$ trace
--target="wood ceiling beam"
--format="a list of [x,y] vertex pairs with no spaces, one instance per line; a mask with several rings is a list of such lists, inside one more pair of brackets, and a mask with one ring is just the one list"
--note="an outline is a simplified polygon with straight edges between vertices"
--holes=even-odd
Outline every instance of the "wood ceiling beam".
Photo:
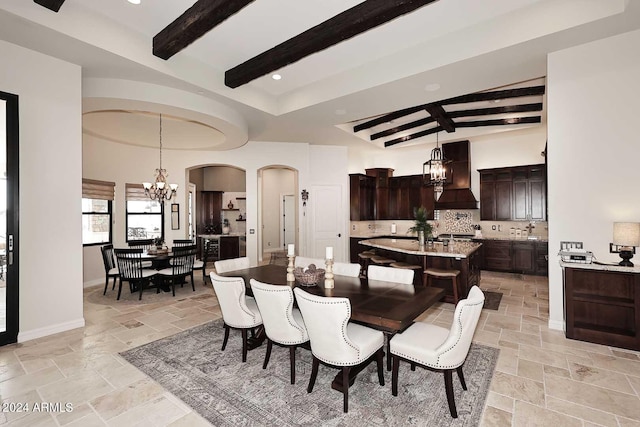
[[153,39],[153,54],[158,57],[166,60],[182,50],[225,20],[239,11],[246,6],[255,0],[199,0],[179,17],[157,34]]
[[34,2],[40,5],[57,13],[63,4],[65,0],[34,0]]
[[225,72],[225,85],[232,88],[236,88],[264,75],[293,63],[305,57],[339,43],[433,2],[438,0],[367,0],[321,23]]
[[476,121],[464,122],[457,122],[456,125],[458,128],[467,127],[478,127],[491,126],[512,125],[517,124],[538,123],[542,122],[540,116],[527,116],[529,117],[524,117],[504,119],[497,119]]
[[451,98],[436,103],[440,105],[446,105],[464,103],[483,101],[503,99],[528,96],[534,96],[543,95],[545,92],[545,85],[537,86],[513,89],[502,90],[469,94]]
[[407,108],[390,113],[384,115],[366,122],[358,124],[354,128],[354,133],[362,130],[367,129],[392,120],[412,114],[419,111],[424,110],[425,105],[423,105],[412,107]]
[[455,132],[455,125],[452,119],[448,116],[446,112],[441,105],[435,104],[430,104],[425,107],[425,109],[439,124],[443,129],[449,133]]
[[370,140],[374,141],[373,140],[388,136],[399,132],[431,123],[435,121],[432,117],[428,117],[422,119],[411,122],[392,128],[370,135]]
[[392,146],[397,144],[415,139],[428,135],[436,133],[444,129],[440,126],[432,128],[422,131],[409,135],[385,142],[384,145],[386,147]]
[[486,115],[490,115],[511,113],[526,112],[540,111],[544,108],[542,103],[534,103],[528,104],[496,107],[478,109],[462,110],[447,112],[448,116],[452,118]]

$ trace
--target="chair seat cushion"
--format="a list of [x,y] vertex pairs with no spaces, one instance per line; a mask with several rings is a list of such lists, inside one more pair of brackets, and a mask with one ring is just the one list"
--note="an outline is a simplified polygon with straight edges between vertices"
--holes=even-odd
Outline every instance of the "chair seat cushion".
[[142,273],[142,277],[145,278],[151,277],[156,275],[158,272],[158,271],[150,269],[144,269],[144,267],[141,271]]
[[152,267],[152,261],[142,261],[141,266],[142,264],[142,268],[148,268]]
[[193,269],[200,269],[204,268],[204,262],[201,260],[195,260],[193,265]]
[[434,368],[449,369],[452,367],[439,366],[438,357],[441,353],[435,352],[445,341],[449,334],[449,330],[432,324],[417,322],[402,333],[394,335],[390,342],[390,352],[405,359]]
[[347,325],[347,334],[350,340],[360,348],[360,354],[358,359],[351,362],[353,363],[339,363],[342,365],[356,365],[362,363],[384,345],[384,336],[382,332],[374,329],[350,322]]
[[173,274],[173,268],[169,267],[157,271],[158,276],[159,275],[168,276],[172,276]]
[[295,343],[296,344],[301,344],[305,342],[309,341],[309,339],[305,324],[299,309],[295,308],[292,311],[292,315],[297,324],[303,328],[302,335],[302,336],[299,342]]
[[457,270],[450,270],[431,268],[427,268],[429,269],[424,270],[424,273],[431,276],[438,277],[454,277],[459,275],[461,271]]
[[109,270],[107,274],[110,276],[115,276],[119,275],[119,271],[117,267],[114,267]]

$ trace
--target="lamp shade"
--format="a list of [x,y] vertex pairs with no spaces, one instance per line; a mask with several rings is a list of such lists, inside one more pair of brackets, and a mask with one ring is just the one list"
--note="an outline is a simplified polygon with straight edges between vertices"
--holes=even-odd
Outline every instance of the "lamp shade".
[[636,247],[640,246],[640,223],[620,222],[615,222],[613,226],[613,244],[620,246]]

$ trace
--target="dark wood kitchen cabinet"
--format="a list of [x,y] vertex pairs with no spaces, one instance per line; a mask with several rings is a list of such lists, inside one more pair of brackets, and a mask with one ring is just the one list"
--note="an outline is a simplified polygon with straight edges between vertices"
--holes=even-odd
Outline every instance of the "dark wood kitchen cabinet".
[[375,219],[382,220],[395,218],[389,215],[389,182],[394,170],[389,168],[374,168],[365,170],[367,176],[371,176],[375,178],[375,192],[374,215]]
[[483,265],[486,270],[507,272],[511,271],[511,242],[503,240],[483,240],[483,250],[484,260]]
[[239,242],[240,238],[237,236],[220,236],[219,259],[223,260],[237,258],[240,256]]
[[511,254],[512,262],[512,272],[515,272],[525,274],[535,274],[536,270],[535,247],[535,243],[532,241],[525,241],[519,242],[512,242]]
[[362,174],[350,174],[350,218],[352,221],[371,220],[375,220],[376,184],[376,178]]
[[546,221],[546,169],[544,164],[532,165],[503,168],[479,170],[480,176],[480,216],[481,220],[527,220]]
[[548,271],[548,264],[547,260],[548,252],[548,243],[535,240],[488,240],[482,240],[483,269],[494,271],[498,271],[537,275],[547,275]]
[[582,268],[564,267],[563,271],[565,303],[566,337],[599,344],[636,350],[640,350],[640,274]]
[[197,234],[208,234],[204,227],[209,226],[218,226],[221,222],[221,216],[223,192],[219,191],[199,191],[199,199],[197,203],[196,222],[196,230]]
[[389,190],[389,219],[403,219],[410,220],[414,219],[414,208],[424,206],[427,210],[429,214],[428,219],[433,219],[435,199],[434,198],[433,187],[424,185],[422,175],[410,175],[406,176],[394,177],[390,179]]

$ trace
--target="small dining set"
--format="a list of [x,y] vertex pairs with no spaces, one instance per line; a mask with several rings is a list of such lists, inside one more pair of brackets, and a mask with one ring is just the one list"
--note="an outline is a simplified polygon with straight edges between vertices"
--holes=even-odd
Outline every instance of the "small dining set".
[[[360,265],[330,261],[333,273],[331,284],[327,287],[321,279],[316,285],[306,286],[287,280],[287,269],[281,265],[251,266],[247,257],[215,262],[215,271],[209,274],[221,309],[224,325],[224,337],[221,350],[225,350],[231,329],[240,329],[242,337],[242,362],[247,362],[247,351],[259,347],[264,340],[267,344],[262,368],[267,369],[274,344],[288,348],[290,363],[290,383],[295,384],[295,356],[297,347],[310,349],[312,356],[312,368],[306,392],[312,393],[321,364],[340,369],[331,386],[343,394],[343,412],[348,412],[348,391],[359,372],[375,361],[380,386],[384,386],[384,358],[386,345],[387,369],[392,371],[392,396],[398,396],[399,368],[401,360],[409,362],[413,371],[416,366],[443,372],[447,399],[451,417],[457,418],[452,379],[452,372],[456,371],[463,389],[467,390],[462,369],[484,304],[484,293],[475,285],[465,298],[457,303],[451,328],[413,321],[429,307],[443,297],[444,291],[439,288],[415,285],[412,270],[370,265],[366,276],[360,275]],[[295,267],[324,266],[325,260],[296,256]]]
[[192,288],[195,292],[194,277],[193,270],[202,270],[205,277],[205,261],[196,259],[197,249],[196,244],[190,240],[174,240],[172,250],[154,250],[155,246],[152,239],[129,241],[129,248],[114,248],[111,244],[102,246],[101,250],[105,272],[105,284],[103,295],[107,292],[110,279],[113,279],[112,291],[118,285],[117,301],[121,298],[122,282],[128,282],[131,292],[139,292],[138,300],[142,300],[143,289],[155,286],[157,294],[161,290],[170,291],[175,297],[175,288],[177,284],[183,285],[189,276]]

